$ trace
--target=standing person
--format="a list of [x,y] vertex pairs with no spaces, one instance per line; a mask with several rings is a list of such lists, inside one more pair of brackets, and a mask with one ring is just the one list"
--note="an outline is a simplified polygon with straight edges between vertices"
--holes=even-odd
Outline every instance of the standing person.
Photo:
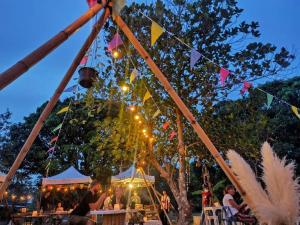
[[244,204],[240,205],[236,203],[233,197],[234,196],[236,192],[234,186],[232,185],[228,185],[225,189],[225,194],[223,198],[223,206],[225,206],[227,207],[226,214],[233,217],[239,222],[243,222],[251,224],[255,224],[256,223],[256,219],[254,216],[248,215],[245,209],[247,205]]
[[170,208],[170,197],[168,196],[166,191],[163,191],[163,195],[161,197],[161,207],[160,216],[162,223],[162,225],[168,225],[168,220],[166,214],[167,213],[169,212]]
[[211,199],[212,195],[207,185],[203,185],[203,190],[201,194],[202,198],[202,210],[204,207],[208,207],[211,206]]
[[100,191],[101,187],[100,183],[98,181],[94,180],[90,185],[90,189],[86,195],[84,196],[82,200],[72,212],[70,218],[70,224],[73,225],[94,225],[94,222],[87,217],[87,215],[90,211],[91,210],[95,210],[99,209],[102,205],[106,196],[105,192],[102,194],[98,200],[98,198],[97,193]]
[[45,213],[45,211],[49,211],[50,209],[51,202],[50,201],[50,192],[46,192],[45,195],[42,196],[40,205],[40,209],[44,211]]

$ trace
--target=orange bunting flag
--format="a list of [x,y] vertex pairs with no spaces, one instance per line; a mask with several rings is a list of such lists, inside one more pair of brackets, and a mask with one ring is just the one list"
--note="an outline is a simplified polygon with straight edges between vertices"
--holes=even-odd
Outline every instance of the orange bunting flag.
[[163,28],[158,24],[156,22],[152,21],[151,30],[151,46],[154,46],[155,43],[158,39],[163,33],[164,32],[164,28]]
[[170,141],[174,139],[173,138],[178,134],[174,131],[172,131],[169,136],[169,139]]
[[147,91],[143,99],[143,104],[149,99],[152,97],[149,91],[147,89]]
[[162,127],[164,130],[168,129],[169,125],[170,127],[170,122],[168,121],[164,123]]
[[300,119],[300,115],[297,107],[293,106],[291,106],[291,108],[295,115]]
[[57,141],[58,140],[58,136],[57,136],[53,138],[52,138],[50,142],[49,143],[50,146],[52,143]]

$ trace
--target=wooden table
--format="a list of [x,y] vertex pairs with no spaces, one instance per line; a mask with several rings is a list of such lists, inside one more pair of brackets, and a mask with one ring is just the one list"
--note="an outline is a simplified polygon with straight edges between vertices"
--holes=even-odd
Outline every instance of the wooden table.
[[124,225],[125,223],[126,212],[127,213],[132,211],[124,210],[98,210],[96,211],[90,211],[90,215],[98,217],[99,216],[103,216],[103,225]]

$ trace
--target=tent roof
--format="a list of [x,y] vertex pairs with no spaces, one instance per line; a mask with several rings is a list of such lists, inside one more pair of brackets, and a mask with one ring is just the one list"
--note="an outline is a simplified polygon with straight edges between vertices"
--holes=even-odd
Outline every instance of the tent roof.
[[62,184],[60,185],[69,184],[76,184],[91,183],[92,179],[88,176],[83,175],[76,170],[72,165],[71,167],[61,173],[51,177],[45,178],[42,179],[42,185],[57,185]]
[[153,176],[145,175],[145,179],[144,181],[144,179],[142,174],[138,169],[137,171],[135,167],[133,164],[130,168],[123,172],[122,172],[115,176],[112,176],[111,181],[112,184],[124,184],[129,183],[138,184],[143,186],[147,186],[145,183],[145,180],[148,182],[152,184],[155,182],[155,177]]
[[4,180],[6,176],[7,175],[1,172],[0,173],[0,182],[4,182]]

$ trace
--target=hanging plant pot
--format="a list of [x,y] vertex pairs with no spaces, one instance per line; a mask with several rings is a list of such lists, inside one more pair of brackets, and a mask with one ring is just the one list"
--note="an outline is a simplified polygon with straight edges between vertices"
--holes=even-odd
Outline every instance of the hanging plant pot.
[[87,88],[93,87],[92,86],[94,81],[95,82],[96,80],[98,75],[98,71],[91,67],[83,67],[78,71],[79,75],[79,83],[82,87]]

